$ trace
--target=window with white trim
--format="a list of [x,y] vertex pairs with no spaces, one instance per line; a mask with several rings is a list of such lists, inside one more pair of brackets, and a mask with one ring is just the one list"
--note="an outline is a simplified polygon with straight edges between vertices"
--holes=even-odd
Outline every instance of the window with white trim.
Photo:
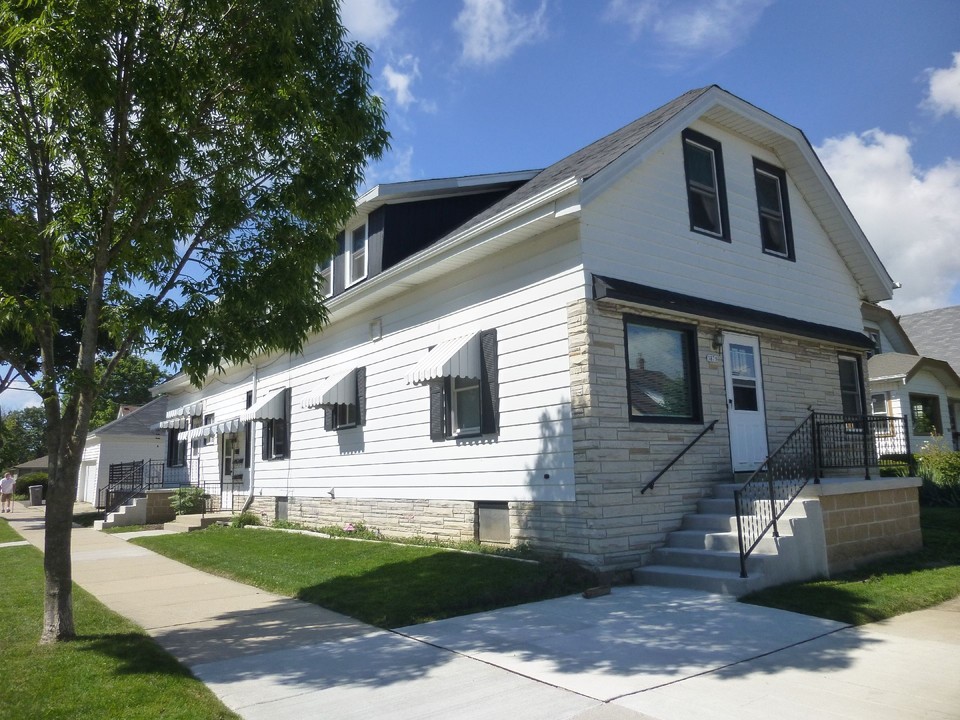
[[497,333],[495,329],[478,332],[475,349],[479,363],[474,377],[465,377],[453,373],[430,380],[430,436],[432,441],[442,441],[453,438],[466,438],[499,433],[499,398]]
[[847,355],[839,355],[838,359],[840,387],[842,411],[845,416],[863,416],[861,370],[859,358]]
[[367,274],[367,227],[365,223],[352,231],[347,239],[345,264],[346,270],[345,286],[349,286],[365,278]]
[[466,378],[454,377],[448,379],[448,391],[450,399],[451,425],[451,432],[454,436],[479,434],[481,429],[481,383],[479,378]]
[[696,232],[710,235],[729,241],[730,237],[721,144],[715,140],[691,129],[687,129],[682,132],[684,162],[691,230]]
[[762,249],[766,253],[791,260],[795,259],[791,219],[786,184],[786,176],[783,170],[761,160],[754,158],[754,171]]
[[262,421],[262,460],[269,460],[286,459],[290,457],[289,431],[289,418],[290,388],[285,388],[284,393],[284,398],[282,406],[282,416],[269,419]]
[[326,264],[322,266],[319,272],[321,280],[321,297],[330,297],[333,293],[334,271],[334,261],[332,257]]

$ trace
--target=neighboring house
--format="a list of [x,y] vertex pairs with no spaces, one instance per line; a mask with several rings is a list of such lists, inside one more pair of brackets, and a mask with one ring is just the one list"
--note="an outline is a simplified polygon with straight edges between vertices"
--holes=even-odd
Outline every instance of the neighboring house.
[[48,472],[49,459],[47,455],[19,464],[13,468],[17,476],[38,472]]
[[166,441],[165,433],[151,428],[164,419],[167,407],[167,397],[159,397],[140,407],[123,406],[120,410],[118,419],[99,427],[88,434],[85,442],[78,482],[76,500],[101,506],[104,500],[102,492],[108,483],[111,465],[146,460],[162,461],[165,457]]
[[[960,374],[960,306],[953,306],[915,314],[905,315],[899,319],[902,326],[922,355],[939,359],[948,363],[955,373]],[[960,401],[953,395],[944,415],[944,431],[949,434],[948,425],[952,430],[952,439],[954,448],[960,451]]]
[[[865,413],[863,360],[872,343],[863,333],[860,303],[890,299],[894,285],[801,131],[715,86],[692,91],[544,170],[380,185],[361,197],[340,238],[340,251],[322,271],[330,289],[330,326],[306,342],[300,355],[272,355],[210,376],[200,389],[179,375],[154,390],[169,396],[167,464],[184,468],[228,507],[249,506],[267,516],[320,525],[361,521],[388,534],[525,543],[613,572],[648,563],[667,537],[723,481],[754,470],[814,411]],[[870,555],[877,547],[852,542],[869,532],[837,533],[836,524],[853,520],[824,506],[819,573]],[[916,490],[906,482],[901,499],[907,527],[903,538],[884,536],[884,550],[917,546]],[[645,485],[715,420],[715,426],[647,493]],[[861,482],[847,489],[890,503]]]

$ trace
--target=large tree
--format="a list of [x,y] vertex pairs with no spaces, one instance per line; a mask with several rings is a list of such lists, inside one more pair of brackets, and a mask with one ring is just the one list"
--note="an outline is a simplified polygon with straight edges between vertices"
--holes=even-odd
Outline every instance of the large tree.
[[46,420],[44,410],[38,407],[30,407],[5,413],[0,420],[0,472],[45,454],[45,438]]
[[[381,154],[388,140],[381,103],[370,94],[367,50],[347,39],[335,0],[0,0],[0,361],[13,366],[41,397],[46,415],[50,478],[46,509],[44,642],[73,637],[70,550],[71,514],[82,450],[99,386],[131,350],[160,348],[167,364],[178,365],[197,383],[209,371],[271,351],[298,352],[309,333],[319,331],[327,318],[316,268],[334,251],[335,230],[349,217],[366,160]],[[96,366],[105,349],[110,355],[100,378]]]
[[110,374],[105,375],[111,359],[106,357],[96,367],[98,392],[89,425],[90,431],[117,419],[120,405],[143,405],[152,399],[150,389],[166,379],[164,372],[156,363],[142,357],[130,356],[124,358],[115,364]]

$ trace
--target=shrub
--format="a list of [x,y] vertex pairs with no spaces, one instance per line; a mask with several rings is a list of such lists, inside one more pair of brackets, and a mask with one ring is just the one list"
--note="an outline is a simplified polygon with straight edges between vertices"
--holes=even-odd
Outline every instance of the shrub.
[[241,528],[248,525],[259,526],[262,524],[259,516],[252,512],[246,511],[232,517],[230,524],[233,528]]
[[177,515],[197,514],[202,512],[207,497],[202,488],[191,486],[177,488],[170,497],[171,504],[174,510]]
[[953,507],[960,506],[960,453],[952,450],[943,438],[937,438],[925,444],[918,454],[918,472],[923,482],[920,493],[921,502],[928,506],[946,506]]
[[45,498],[47,494],[48,478],[48,473],[44,472],[35,472],[17,477],[14,493],[19,496],[24,496],[29,495],[29,486],[41,485],[43,488],[43,495]]

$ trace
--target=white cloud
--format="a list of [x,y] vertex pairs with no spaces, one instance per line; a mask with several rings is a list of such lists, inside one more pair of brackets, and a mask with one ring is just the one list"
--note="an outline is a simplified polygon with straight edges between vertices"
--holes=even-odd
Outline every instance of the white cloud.
[[[0,409],[4,415],[8,412],[15,410],[20,410],[27,407],[38,407],[42,405],[40,398],[25,382],[18,378],[11,383],[11,385],[0,394]],[[1,366],[4,370],[7,366]]]
[[674,60],[694,56],[721,56],[744,41],[764,10],[774,0],[610,0],[605,15],[607,21],[626,24],[635,39],[648,31],[661,43]]
[[408,181],[414,179],[412,172],[414,150],[411,145],[401,149],[391,149],[380,161],[373,165],[368,165],[365,169],[365,176],[363,186],[360,191],[361,195],[381,183]]
[[928,69],[929,81],[928,94],[923,104],[932,109],[939,117],[951,113],[960,118],[960,51],[953,54],[953,63],[951,67],[938,69]]
[[343,0],[341,6],[341,19],[343,24],[348,30],[352,37],[366,44],[374,44],[386,38],[390,33],[399,17],[399,12],[396,8],[393,0]]
[[816,150],[826,168],[892,277],[903,285],[888,304],[893,311],[899,314],[918,312],[951,304],[951,293],[956,289],[960,272],[960,254],[956,251],[960,242],[960,162],[949,158],[929,169],[918,168],[914,163],[908,138],[875,129],[858,135],[852,134],[827,140]]
[[490,64],[508,57],[523,45],[532,43],[546,36],[546,0],[542,0],[538,8],[529,14],[523,14],[515,10],[515,0],[464,0],[463,7],[455,21],[454,28],[462,38],[464,59],[475,64]]
[[420,76],[418,59],[410,55],[406,55],[397,62],[397,66],[388,63],[384,69],[383,76],[388,88],[394,95],[395,101],[401,108],[405,108],[414,102],[415,98],[411,90],[411,83]]

